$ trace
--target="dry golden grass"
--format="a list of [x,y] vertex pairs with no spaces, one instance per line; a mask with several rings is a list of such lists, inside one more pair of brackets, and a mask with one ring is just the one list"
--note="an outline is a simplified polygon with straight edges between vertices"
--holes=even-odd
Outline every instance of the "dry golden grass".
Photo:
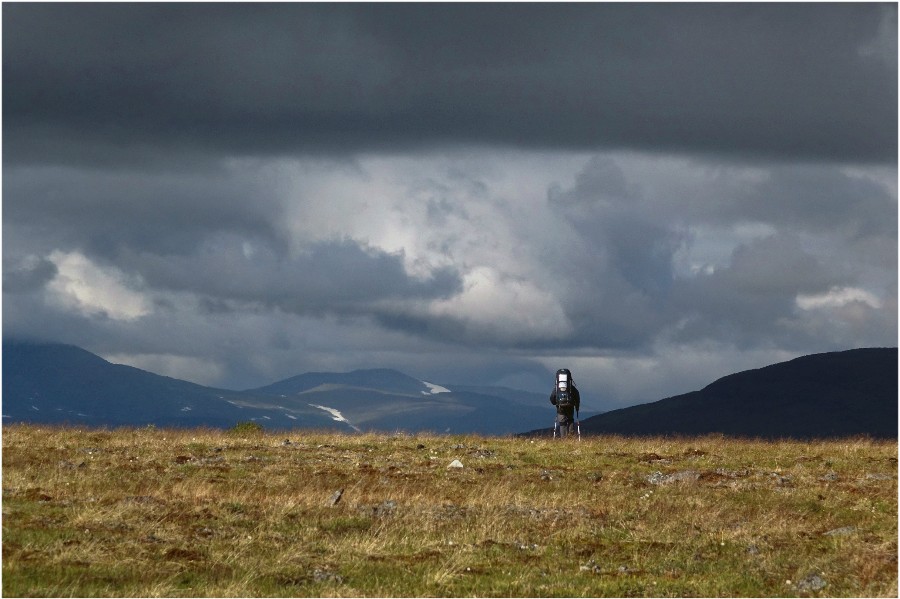
[[[274,433],[139,429],[99,430],[17,425],[3,427],[3,595],[13,596],[897,596],[897,443],[860,439],[813,442],[732,440],[714,436],[690,439],[601,437],[578,442],[465,436],[344,434],[301,431]],[[465,465],[461,470],[447,467],[455,458]],[[343,488],[341,500],[333,505],[332,496]]]

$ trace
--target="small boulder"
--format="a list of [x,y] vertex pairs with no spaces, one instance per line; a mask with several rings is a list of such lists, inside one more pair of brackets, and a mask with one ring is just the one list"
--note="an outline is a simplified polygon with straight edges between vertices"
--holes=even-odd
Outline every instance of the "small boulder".
[[378,517],[384,517],[393,515],[397,507],[396,501],[391,500],[386,500],[378,505],[371,508],[373,516]]
[[673,473],[674,474],[669,475],[669,482],[694,482],[700,479],[700,472],[693,470],[686,470]]
[[656,471],[645,477],[646,482],[652,485],[665,485],[682,482],[697,482],[700,478],[700,473],[695,470],[687,470],[671,473],[673,474],[663,474],[662,472]]
[[645,477],[646,482],[653,485],[659,485],[668,482],[668,477],[661,472],[656,471]]
[[822,577],[817,574],[811,574],[806,577],[797,583],[797,589],[800,591],[819,591],[827,586],[827,582]]

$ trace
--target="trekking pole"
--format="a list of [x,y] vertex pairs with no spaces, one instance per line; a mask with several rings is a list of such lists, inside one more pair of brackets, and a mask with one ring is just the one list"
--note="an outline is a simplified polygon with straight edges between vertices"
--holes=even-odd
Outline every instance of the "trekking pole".
[[554,419],[553,438],[554,439],[556,439],[557,435],[558,422],[557,419]]
[[580,423],[579,412],[577,408],[576,411],[576,424],[578,436],[578,439],[580,442],[581,438]]

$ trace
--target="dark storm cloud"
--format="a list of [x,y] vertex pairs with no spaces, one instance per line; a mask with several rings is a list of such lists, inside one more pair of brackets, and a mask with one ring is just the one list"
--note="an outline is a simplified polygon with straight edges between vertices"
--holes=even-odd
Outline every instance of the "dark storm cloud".
[[4,136],[6,161],[104,161],[172,158],[171,151],[233,155],[384,149],[451,143],[479,143],[572,149],[610,147],[748,155],[891,162],[896,159],[897,101],[896,6],[872,4],[553,4],[460,4],[318,5],[312,4],[92,5],[4,4]]
[[46,233],[52,231],[53,242],[64,248],[83,248],[108,259],[124,247],[166,255],[188,254],[207,236],[223,231],[266,240],[268,244],[279,244],[284,238],[277,224],[280,213],[278,204],[259,176],[237,177],[223,169],[167,172],[163,173],[130,169],[97,170],[62,167],[17,167],[5,169],[3,181],[4,222],[15,229],[32,227]]
[[744,187],[735,194],[730,216],[771,223],[809,232],[836,231],[850,237],[897,236],[896,201],[887,189],[868,179],[857,177],[820,165],[806,165],[773,169],[765,181],[754,187]]
[[546,375],[563,356],[583,359],[575,376],[624,400],[655,399],[740,369],[816,351],[896,343],[897,8],[892,4],[346,4],[342,3],[78,4],[5,3],[3,10],[3,333],[69,342],[146,367],[168,364],[174,377],[197,370],[197,381],[247,388],[305,371],[385,367],[473,382]]
[[40,290],[58,274],[58,269],[54,263],[45,259],[35,259],[24,263],[18,264],[4,263],[3,269],[4,273],[2,287],[4,293],[28,294]]
[[788,236],[773,236],[740,246],[733,253],[730,265],[709,275],[686,281],[679,281],[672,293],[671,306],[677,306],[675,314],[679,321],[674,340],[688,342],[700,339],[715,339],[728,342],[743,348],[755,347],[776,341],[780,347],[801,346],[809,339],[797,339],[796,332],[786,328],[784,324],[795,316],[797,295],[823,293],[833,286],[851,282],[851,278],[834,273],[818,258],[804,251],[795,238]]
[[389,300],[442,298],[460,290],[460,274],[450,268],[435,268],[426,279],[413,278],[405,272],[402,253],[389,253],[349,238],[314,241],[302,238],[290,239],[292,233],[284,228],[284,207],[274,192],[270,170],[249,168],[237,174],[224,168],[168,172],[144,172],[131,169],[79,169],[67,167],[7,167],[3,182],[4,212],[4,292],[36,291],[57,276],[57,266],[42,257],[52,250],[81,253],[100,266],[109,266],[130,274],[145,291],[194,294],[206,309],[232,311],[254,305],[297,313],[359,314],[373,309],[375,304]]
[[[671,195],[648,195],[646,184],[628,178],[617,160],[596,157],[576,176],[571,188],[551,187],[547,203],[570,224],[569,252],[546,255],[549,271],[561,273],[570,292],[561,297],[567,317],[573,322],[573,333],[562,345],[614,349],[647,348],[663,338],[690,344],[712,339],[746,349],[775,342],[781,347],[799,347],[814,342],[798,326],[797,297],[823,295],[834,289],[860,284],[863,263],[888,272],[896,269],[896,203],[887,187],[872,180],[843,172],[841,168],[803,165],[752,167],[750,178],[733,172],[713,182],[690,201],[674,189]],[[732,226],[742,223],[752,223],[762,231],[748,241],[729,234],[730,251],[714,247],[721,261],[692,274],[676,272],[676,254],[690,249],[698,228]]]
[[573,323],[576,337],[563,342],[606,347],[634,347],[646,344],[668,319],[666,305],[669,288],[673,282],[672,257],[681,242],[678,232],[669,228],[652,207],[643,206],[639,188],[626,180],[624,173],[613,160],[596,158],[587,164],[570,189],[550,188],[547,202],[565,217],[575,233],[578,249],[556,258],[566,263],[553,270],[577,273],[573,282],[574,291],[566,297],[566,312]]
[[436,269],[428,280],[414,279],[405,272],[401,255],[364,247],[350,239],[313,243],[299,257],[285,257],[260,246],[246,246],[240,238],[227,236],[216,236],[202,244],[194,254],[175,260],[162,256],[143,254],[119,255],[117,265],[137,274],[153,289],[188,293],[220,302],[255,303],[269,307],[276,307],[288,312],[353,314],[371,311],[380,300],[431,299],[445,297],[459,291],[461,284],[458,274],[450,268]]

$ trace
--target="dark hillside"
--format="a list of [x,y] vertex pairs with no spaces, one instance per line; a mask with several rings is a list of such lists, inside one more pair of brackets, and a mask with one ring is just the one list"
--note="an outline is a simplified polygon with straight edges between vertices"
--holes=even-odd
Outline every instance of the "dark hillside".
[[582,421],[582,434],[611,433],[633,435],[691,435],[721,433],[732,436],[772,438],[819,438],[860,435],[882,438],[896,438],[898,415],[898,348],[871,348],[805,356],[790,361],[726,376],[698,391],[609,412]]
[[153,424],[161,426],[232,426],[236,423],[256,416],[269,415],[270,411],[249,410],[230,403],[242,399],[241,393],[208,387],[144,371],[130,366],[113,364],[83,349],[68,345],[3,341],[3,422],[19,421],[53,423],[65,422],[107,426]]

